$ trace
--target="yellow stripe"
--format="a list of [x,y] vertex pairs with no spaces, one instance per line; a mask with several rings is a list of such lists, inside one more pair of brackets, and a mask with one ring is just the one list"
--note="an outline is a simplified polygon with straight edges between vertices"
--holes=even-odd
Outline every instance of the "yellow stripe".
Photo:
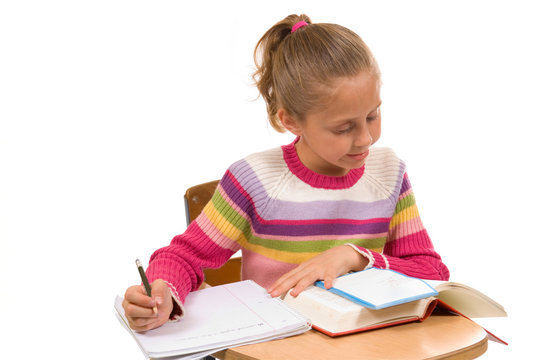
[[319,254],[315,252],[289,252],[275,249],[271,249],[258,245],[251,244],[247,242],[242,244],[241,245],[251,251],[259,254],[271,259],[283,262],[295,264],[299,264]]
[[[246,248],[251,251],[259,254],[271,259],[282,262],[295,264],[299,264],[310,259],[319,254],[319,252],[304,252],[298,253],[283,251],[281,250],[271,249],[258,245],[251,244],[247,242],[240,243],[240,245]],[[383,250],[383,248],[375,248],[373,249],[369,249],[380,254]],[[246,240],[243,236],[243,240],[246,241]]]
[[237,228],[231,224],[228,220],[221,215],[214,206],[206,206],[203,210],[204,214],[208,217],[209,221],[214,225],[216,229],[222,233],[225,236],[232,240],[237,241],[238,238],[243,237],[242,231]]
[[419,215],[419,212],[416,205],[407,208],[394,215],[391,220],[389,227],[391,229],[400,224],[420,216]]

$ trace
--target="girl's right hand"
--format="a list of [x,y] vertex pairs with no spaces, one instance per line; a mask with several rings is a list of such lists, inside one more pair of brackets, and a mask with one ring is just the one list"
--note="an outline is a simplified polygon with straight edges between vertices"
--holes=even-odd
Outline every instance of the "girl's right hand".
[[[136,331],[141,332],[156,328],[167,322],[173,309],[173,299],[166,283],[160,279],[156,279],[151,285],[151,291],[152,297],[148,296],[143,285],[137,285],[129,287],[126,292],[124,297],[123,306],[125,314],[131,328]],[[155,306],[157,310],[156,314],[153,309]]]

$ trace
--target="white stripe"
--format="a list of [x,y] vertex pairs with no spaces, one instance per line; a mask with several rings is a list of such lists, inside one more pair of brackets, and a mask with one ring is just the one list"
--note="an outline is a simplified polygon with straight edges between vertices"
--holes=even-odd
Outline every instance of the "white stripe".
[[389,263],[386,256],[383,255],[385,254],[380,253],[381,256],[385,263],[385,269],[389,269]]

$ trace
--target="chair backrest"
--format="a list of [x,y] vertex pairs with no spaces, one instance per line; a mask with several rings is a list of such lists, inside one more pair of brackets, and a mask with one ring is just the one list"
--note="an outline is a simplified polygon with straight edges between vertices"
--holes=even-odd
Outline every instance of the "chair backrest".
[[[219,182],[218,180],[192,186],[187,190],[184,196],[185,204],[186,219],[187,225],[197,217],[212,197]],[[204,269],[205,279],[205,283],[214,286],[239,281],[241,277],[241,257],[233,257],[218,269]]]
[[216,180],[210,182],[204,183],[188,188],[184,196],[185,203],[186,221],[187,225],[197,217],[212,197],[219,182],[220,181]]

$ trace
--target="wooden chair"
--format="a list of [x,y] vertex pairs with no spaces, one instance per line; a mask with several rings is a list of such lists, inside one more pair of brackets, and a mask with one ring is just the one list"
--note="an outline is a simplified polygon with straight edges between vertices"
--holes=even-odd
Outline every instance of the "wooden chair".
[[[187,225],[197,217],[212,197],[219,182],[218,180],[189,187],[184,196],[186,217]],[[241,257],[233,257],[218,269],[204,269],[205,279],[206,284],[213,286],[239,281],[241,277]]]

